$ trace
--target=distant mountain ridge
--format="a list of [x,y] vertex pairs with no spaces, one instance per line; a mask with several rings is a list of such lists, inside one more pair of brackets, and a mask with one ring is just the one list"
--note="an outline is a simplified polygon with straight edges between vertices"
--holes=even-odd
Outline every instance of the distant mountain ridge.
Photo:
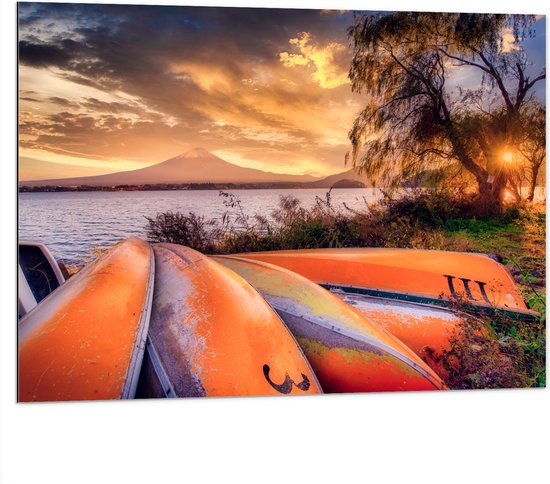
[[345,180],[354,182],[361,183],[366,187],[370,187],[373,185],[367,179],[364,175],[360,175],[355,172],[354,169],[350,169],[350,170],[332,175],[326,177],[320,180],[312,182],[308,184],[311,188],[330,188],[339,183]]
[[241,167],[225,161],[202,148],[196,148],[162,162],[144,168],[102,175],[56,179],[22,181],[19,185],[34,186],[45,186],[49,185],[64,186],[76,186],[80,185],[99,186],[158,184],[209,183],[251,183],[306,182],[315,181],[319,178],[307,175],[289,175],[266,172],[261,170]]
[[195,148],[187,152],[159,163],[144,168],[102,175],[73,177],[69,178],[20,181],[18,186],[37,187],[52,186],[67,187],[80,186],[107,187],[123,185],[145,185],[212,184],[271,184],[275,183],[292,184],[306,188],[330,188],[336,183],[344,179],[365,182],[364,178],[357,175],[351,170],[320,179],[309,175],[291,175],[268,172],[257,169],[241,167],[226,161],[201,148]]

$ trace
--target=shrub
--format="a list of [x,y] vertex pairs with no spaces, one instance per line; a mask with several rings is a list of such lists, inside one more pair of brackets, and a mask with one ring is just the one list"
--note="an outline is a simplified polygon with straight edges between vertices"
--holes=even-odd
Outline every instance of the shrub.
[[214,226],[213,222],[206,222],[204,216],[198,216],[192,212],[186,215],[180,213],[164,212],[159,214],[154,218],[146,217],[148,224],[147,232],[150,242],[161,242],[181,244],[195,249],[202,252],[209,253],[214,252],[214,230],[208,230],[208,226]]
[[447,373],[446,382],[450,389],[514,388],[544,386],[546,382],[545,355],[545,318],[529,322],[513,320],[500,314],[492,318],[467,318],[450,341],[452,346],[439,357]]
[[471,196],[453,192],[410,190],[394,200],[388,196],[373,205],[365,204],[364,210],[353,210],[346,206],[334,207],[329,190],[324,198],[317,197],[314,206],[309,209],[302,207],[298,199],[292,195],[281,196],[277,210],[273,211],[270,218],[257,214],[251,217],[245,213],[239,199],[233,194],[221,191],[220,195],[227,209],[221,221],[206,219],[193,213],[186,214],[167,212],[160,213],[154,218],[146,217],[148,222],[147,233],[151,242],[172,242],[188,246],[205,253],[224,253],[248,251],[337,247],[400,247],[445,249],[446,245],[444,233],[465,231],[474,236],[509,228],[510,221],[520,213],[503,212],[501,218],[483,219],[476,218],[476,200]]

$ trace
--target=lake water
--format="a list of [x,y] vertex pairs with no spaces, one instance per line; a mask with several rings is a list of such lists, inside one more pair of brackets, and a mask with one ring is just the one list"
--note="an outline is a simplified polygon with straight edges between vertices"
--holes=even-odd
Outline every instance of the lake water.
[[[192,212],[209,218],[220,219],[227,210],[217,190],[189,190],[182,191],[100,192],[19,193],[19,236],[21,240],[44,243],[49,247],[55,257],[69,263],[77,263],[91,257],[91,249],[110,245],[118,241],[134,236],[146,238],[147,217],[155,217],[157,213],[169,211]],[[325,197],[327,189],[274,189],[270,190],[230,190],[239,197],[246,214],[253,216],[257,213],[268,217],[276,209],[281,195],[295,195],[305,208],[313,206],[316,197]],[[333,205],[340,208],[343,202],[352,208],[365,208],[365,200],[370,202],[380,197],[380,191],[370,188],[360,189],[334,189],[331,193]]]

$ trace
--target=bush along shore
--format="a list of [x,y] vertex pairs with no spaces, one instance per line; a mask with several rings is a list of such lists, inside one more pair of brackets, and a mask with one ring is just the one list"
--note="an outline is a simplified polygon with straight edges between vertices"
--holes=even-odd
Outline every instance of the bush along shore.
[[252,216],[246,213],[238,197],[230,193],[219,192],[227,211],[221,220],[208,219],[193,213],[162,212],[147,220],[147,231],[150,242],[167,242],[185,245],[207,254],[223,254],[243,252],[290,249],[354,247],[390,247],[486,253],[506,266],[516,281],[529,308],[541,313],[540,319],[534,322],[518,322],[499,314],[468,319],[451,341],[451,349],[439,356],[448,373],[446,383],[452,389],[532,387],[546,387],[545,266],[545,205],[541,203],[512,206],[496,213],[481,210],[473,197],[454,191],[412,190],[395,198],[388,196],[375,203],[365,205],[364,210],[353,210],[345,205],[334,207],[329,190],[324,198],[317,198],[313,207],[305,209],[294,196],[281,196],[279,204],[269,217],[259,214]]

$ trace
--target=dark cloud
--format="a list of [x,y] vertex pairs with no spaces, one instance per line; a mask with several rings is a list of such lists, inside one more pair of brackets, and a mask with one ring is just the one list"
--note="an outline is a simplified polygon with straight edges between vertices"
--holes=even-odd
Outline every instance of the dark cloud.
[[[237,77],[243,74],[241,66],[243,62],[263,62],[276,60],[281,49],[286,48],[290,38],[305,30],[320,39],[345,40],[345,28],[337,29],[330,16],[322,15],[317,10],[291,10],[235,8],[125,6],[121,5],[104,5],[30,4],[20,15],[20,25],[25,26],[30,22],[36,25],[36,11],[43,18],[55,19],[58,30],[42,43],[30,42],[25,39],[36,30],[21,28],[20,61],[32,66],[54,66],[71,71],[86,78],[98,80],[106,77],[127,80],[132,74],[142,77],[146,74],[164,77],[166,63],[182,60],[222,65],[227,73]],[[72,28],[63,33],[61,19]],[[70,37],[77,37],[82,40],[76,41]]]
[[45,44],[37,44],[23,40],[19,42],[19,62],[25,65],[29,65],[35,67],[48,67],[52,66],[61,67],[66,67],[72,58],[71,54],[65,50],[62,46]]

